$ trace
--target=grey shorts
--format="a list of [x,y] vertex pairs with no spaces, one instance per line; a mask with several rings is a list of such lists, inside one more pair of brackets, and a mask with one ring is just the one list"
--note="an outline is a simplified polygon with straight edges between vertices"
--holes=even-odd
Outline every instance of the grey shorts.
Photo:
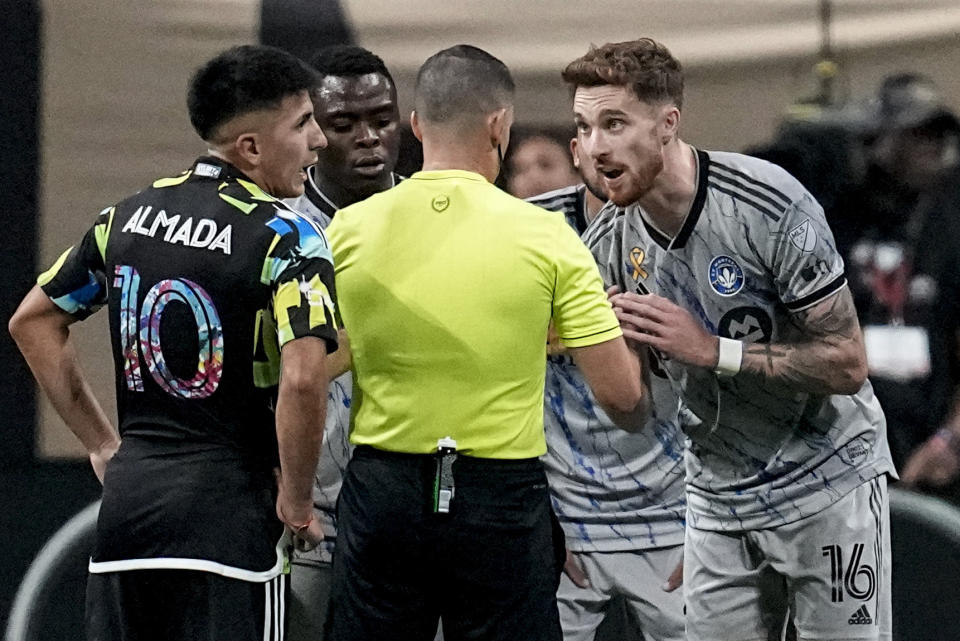
[[[661,588],[682,558],[682,545],[666,548],[638,551],[573,553],[584,569],[591,585],[586,588],[577,587],[564,573],[557,594],[561,625],[565,641],[593,641],[595,636],[624,641],[632,639],[644,639],[648,641],[680,641],[684,640],[683,588],[668,593]],[[607,633],[596,634],[605,619],[617,617],[613,628],[607,620],[604,627]],[[618,617],[621,603],[627,616]]]
[[800,639],[890,641],[892,636],[889,510],[885,475],[867,481],[822,512],[804,519],[770,529],[738,532],[715,532],[686,527],[684,582],[687,607],[687,637],[689,641],[767,641],[781,638],[788,611]]
[[301,562],[293,561],[290,576],[291,591],[288,609],[288,628],[287,637],[288,641],[323,641],[324,626],[328,609],[332,571],[330,564]]

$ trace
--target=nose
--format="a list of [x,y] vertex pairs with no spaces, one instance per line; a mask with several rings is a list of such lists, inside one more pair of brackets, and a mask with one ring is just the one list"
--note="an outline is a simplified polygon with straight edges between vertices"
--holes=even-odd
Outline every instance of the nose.
[[309,137],[310,149],[321,149],[326,147],[328,143],[327,139],[319,125],[313,117],[308,125],[310,128]]
[[581,134],[579,142],[579,146],[582,150],[584,156],[592,160],[597,161],[602,160],[609,153],[606,137],[600,128],[592,128],[588,134]]
[[358,126],[356,142],[360,147],[375,147],[380,141],[376,128],[366,122],[359,122]]

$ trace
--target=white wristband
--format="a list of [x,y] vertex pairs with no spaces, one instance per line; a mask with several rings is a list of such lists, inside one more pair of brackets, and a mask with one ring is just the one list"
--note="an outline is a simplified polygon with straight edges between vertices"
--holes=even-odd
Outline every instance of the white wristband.
[[714,372],[719,375],[732,376],[737,374],[741,368],[744,345],[742,341],[727,338],[723,337],[719,337],[718,361]]

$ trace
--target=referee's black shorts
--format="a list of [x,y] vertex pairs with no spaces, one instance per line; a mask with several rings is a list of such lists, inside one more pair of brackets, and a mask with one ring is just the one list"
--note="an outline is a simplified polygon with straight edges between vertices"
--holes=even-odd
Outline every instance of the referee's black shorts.
[[330,610],[325,641],[432,641],[441,616],[445,641],[478,640],[560,641],[562,636],[555,596],[564,559],[564,538],[552,510],[544,471],[538,459],[492,460],[459,456],[454,464],[455,495],[449,514],[436,514],[431,510],[436,460],[431,456],[388,453],[368,447],[358,447],[346,471],[338,503],[338,538],[334,555]]
[[86,610],[87,638],[92,641],[282,641],[285,634],[284,613],[289,587],[288,577],[282,574],[267,583],[243,581],[208,572],[192,570],[144,569],[88,575]]

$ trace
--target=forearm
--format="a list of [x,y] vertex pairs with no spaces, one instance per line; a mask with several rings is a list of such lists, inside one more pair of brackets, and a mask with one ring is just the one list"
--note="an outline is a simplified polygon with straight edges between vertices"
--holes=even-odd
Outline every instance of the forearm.
[[291,349],[293,345],[285,346],[283,352],[283,371],[280,383],[275,416],[281,468],[281,479],[283,493],[291,503],[301,506],[312,504],[312,492],[321,446],[326,416],[326,400],[329,381],[326,371],[326,353],[322,341],[307,338],[294,341],[301,344],[295,347],[309,349]]
[[652,407],[649,380],[649,350],[643,345],[631,345],[629,351],[636,358],[630,363],[631,369],[630,376],[638,378],[641,382],[641,398],[639,403],[629,411],[624,411],[608,404],[602,407],[609,417],[617,426],[626,431],[633,432],[639,431],[647,425],[652,412]]
[[37,381],[58,414],[80,441],[88,453],[93,455],[114,451],[119,441],[119,437],[96,398],[83,375],[73,342],[70,338],[69,326],[71,319],[54,307],[39,290],[35,289],[29,295],[10,323],[11,333]]
[[782,383],[795,390],[818,394],[854,394],[861,388],[865,376],[856,353],[861,346],[854,344],[832,344],[824,342],[813,342],[804,344],[752,344],[744,347],[741,372],[755,374],[766,379]]
[[638,431],[645,426],[650,414],[650,398],[647,369],[641,356],[628,347],[622,338],[587,347],[570,348],[569,352],[591,388],[597,401],[614,423],[626,431]]
[[744,347],[741,371],[782,383],[796,390],[817,394],[855,394],[864,383],[867,373],[866,358],[862,337],[849,291],[845,289],[833,296],[794,316],[796,342],[776,344],[752,344]]

